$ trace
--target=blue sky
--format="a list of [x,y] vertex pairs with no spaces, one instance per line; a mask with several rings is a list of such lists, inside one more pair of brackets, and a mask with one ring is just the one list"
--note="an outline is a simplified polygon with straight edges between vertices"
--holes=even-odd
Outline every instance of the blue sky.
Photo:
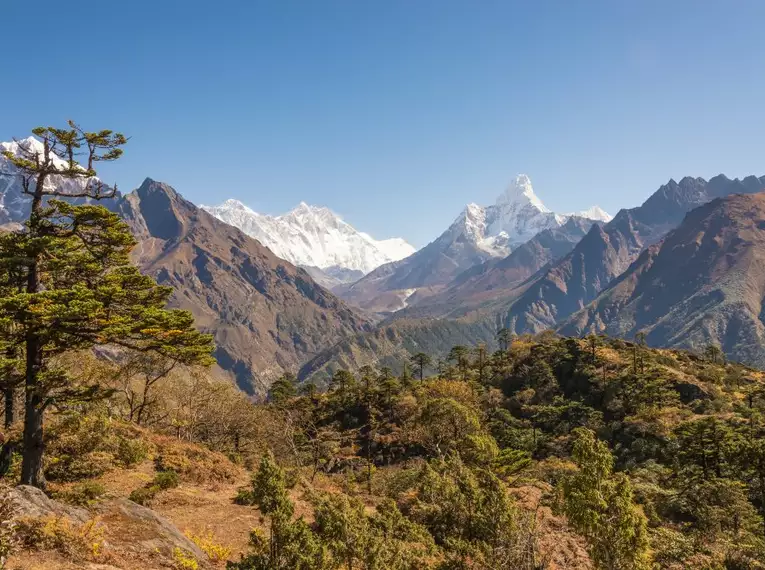
[[114,2],[37,0],[33,10],[23,2],[3,3],[0,140],[26,136],[36,124],[62,124],[70,116],[87,128],[120,130],[132,137],[124,158],[104,171],[105,178],[131,190],[147,176],[168,182],[194,202],[212,204],[234,196],[262,212],[282,213],[302,200],[331,207],[356,226],[378,237],[403,236],[419,247],[436,237],[469,202],[491,203],[518,171],[529,174],[541,199],[555,211],[579,210],[596,202],[609,211],[638,204],[669,177],[765,174],[765,44],[762,40],[765,3],[760,0],[568,0],[502,1],[400,0],[146,1]]

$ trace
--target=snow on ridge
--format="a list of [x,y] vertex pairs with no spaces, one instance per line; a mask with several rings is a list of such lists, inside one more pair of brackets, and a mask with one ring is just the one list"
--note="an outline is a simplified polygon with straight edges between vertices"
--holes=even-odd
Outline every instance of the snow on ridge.
[[[32,197],[22,192],[21,178],[14,175],[19,171],[2,153],[8,151],[17,156],[29,159],[29,153],[38,153],[42,156],[44,149],[42,141],[32,136],[22,139],[5,142],[0,142],[0,173],[7,174],[0,177],[0,224],[9,221],[16,221],[27,216]],[[45,183],[45,190],[55,189],[65,194],[74,194],[81,193],[87,186],[88,180],[84,178],[75,179],[63,177],[59,175],[50,175]],[[51,160],[54,166],[63,169],[68,168],[68,162],[51,152]],[[21,149],[28,151],[22,153]]]
[[569,217],[576,216],[597,221],[608,222],[614,217],[598,206],[596,205],[585,210],[564,214],[564,216]]
[[385,263],[402,259],[414,253],[415,248],[399,237],[377,241],[366,233],[358,231],[328,208],[301,203],[291,211],[279,216],[273,216],[257,213],[238,201],[231,199],[218,206],[200,206],[205,210],[225,222],[236,227],[258,240],[278,256],[297,265],[313,266],[323,269],[337,266],[366,273]]
[[515,179],[496,200],[495,204],[485,207],[469,203],[446,232],[453,237],[463,234],[478,247],[494,256],[504,256],[542,231],[565,224],[573,215],[597,221],[609,221],[612,216],[597,206],[576,213],[558,214],[548,209],[535,193],[529,177],[520,173]]

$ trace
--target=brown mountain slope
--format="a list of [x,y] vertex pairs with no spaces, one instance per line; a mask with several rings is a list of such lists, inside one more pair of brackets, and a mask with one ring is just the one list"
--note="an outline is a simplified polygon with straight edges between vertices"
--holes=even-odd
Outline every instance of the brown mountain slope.
[[707,182],[701,178],[684,177],[679,183],[672,180],[657,191],[640,207],[620,211],[612,221],[603,226],[595,226],[569,254],[540,274],[535,281],[503,314],[505,325],[518,333],[537,332],[554,327],[590,302],[617,277],[628,268],[644,248],[659,240],[681,222],[686,212],[715,198],[733,194],[758,192],[765,187],[765,178],[750,177],[732,180],[720,175]]
[[482,342],[487,344],[492,350],[495,346],[496,325],[487,319],[401,319],[394,322],[383,322],[371,332],[361,333],[344,339],[307,362],[299,371],[299,380],[310,379],[317,383],[325,383],[337,369],[356,370],[365,365],[390,367],[397,375],[407,365],[412,354],[424,352],[436,359],[446,354],[450,348],[456,345],[470,345]]
[[765,296],[765,192],[756,194],[732,196],[715,200],[689,213],[681,225],[660,243],[648,248],[624,274],[590,304],[570,317],[559,329],[567,335],[599,332],[631,338],[639,331],[645,332],[647,340],[651,345],[701,349],[711,343],[717,344],[734,359],[758,365],[765,365],[765,327],[763,323],[763,300]]
[[147,179],[138,190],[124,197],[116,208],[129,223],[139,242],[134,251],[134,258],[143,271],[156,277],[159,282],[174,287],[173,305],[192,311],[200,327],[214,334],[217,346],[216,357],[220,366],[234,376],[239,386],[250,393],[263,391],[269,382],[286,370],[296,372],[302,363],[346,336],[369,330],[368,322],[327,291],[315,283],[306,272],[277,257],[260,243],[188,202],[167,185]]

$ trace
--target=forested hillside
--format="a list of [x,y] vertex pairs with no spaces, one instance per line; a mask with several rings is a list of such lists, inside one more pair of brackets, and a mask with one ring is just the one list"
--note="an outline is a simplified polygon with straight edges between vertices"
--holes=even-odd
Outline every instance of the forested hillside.
[[[717,347],[710,346],[703,355],[656,349],[603,337],[576,339],[547,334],[514,338],[502,332],[499,351],[488,353],[483,346],[455,346],[436,374],[429,354],[412,354],[403,375],[366,367],[357,376],[341,369],[332,376],[327,392],[285,376],[274,384],[265,402],[251,402],[229,385],[210,380],[188,369],[178,370],[152,385],[144,400],[145,375],[93,361],[83,368],[120,388],[109,399],[54,415],[45,470],[57,502],[85,505],[107,536],[120,536],[128,521],[111,513],[127,497],[158,510],[205,546],[205,555],[181,549],[152,557],[142,544],[133,544],[139,560],[163,560],[177,568],[221,566],[242,570],[269,568],[534,569],[761,568],[764,563],[765,399],[763,372],[725,361]],[[58,560],[64,569],[75,560],[113,564],[114,568],[147,568],[131,561],[124,540],[106,541],[97,552],[58,546],[27,518],[14,527],[21,537],[3,543],[18,553],[10,560]],[[18,475],[16,458],[3,480],[11,484]],[[4,433],[7,441],[16,437],[12,425]],[[250,525],[259,529],[247,538]]]

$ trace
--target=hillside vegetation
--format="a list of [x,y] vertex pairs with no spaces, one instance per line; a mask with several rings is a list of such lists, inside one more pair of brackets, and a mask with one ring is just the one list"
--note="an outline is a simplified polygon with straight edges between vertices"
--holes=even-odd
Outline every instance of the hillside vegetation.
[[[581,340],[547,334],[500,339],[503,349],[490,354],[482,347],[456,346],[437,375],[429,375],[428,355],[418,354],[402,376],[366,367],[359,375],[335,371],[326,393],[286,376],[273,385],[267,402],[252,402],[234,388],[191,370],[177,370],[153,385],[139,418],[145,376],[125,372],[124,367],[79,357],[78,367],[119,389],[107,400],[59,410],[47,435],[46,475],[50,494],[62,508],[72,503],[86,510],[85,522],[62,523],[67,517],[37,519],[4,513],[2,547],[14,551],[7,568],[137,568],[200,568],[212,565],[234,569],[511,568],[674,568],[723,569],[762,568],[764,563],[765,470],[763,372],[724,361],[718,348],[710,347],[703,355],[656,349],[599,336]],[[150,507],[188,535],[189,549],[168,546],[126,514],[127,497]],[[19,474],[15,456],[3,480],[12,485]],[[13,427],[3,433],[6,442],[18,436]]]

